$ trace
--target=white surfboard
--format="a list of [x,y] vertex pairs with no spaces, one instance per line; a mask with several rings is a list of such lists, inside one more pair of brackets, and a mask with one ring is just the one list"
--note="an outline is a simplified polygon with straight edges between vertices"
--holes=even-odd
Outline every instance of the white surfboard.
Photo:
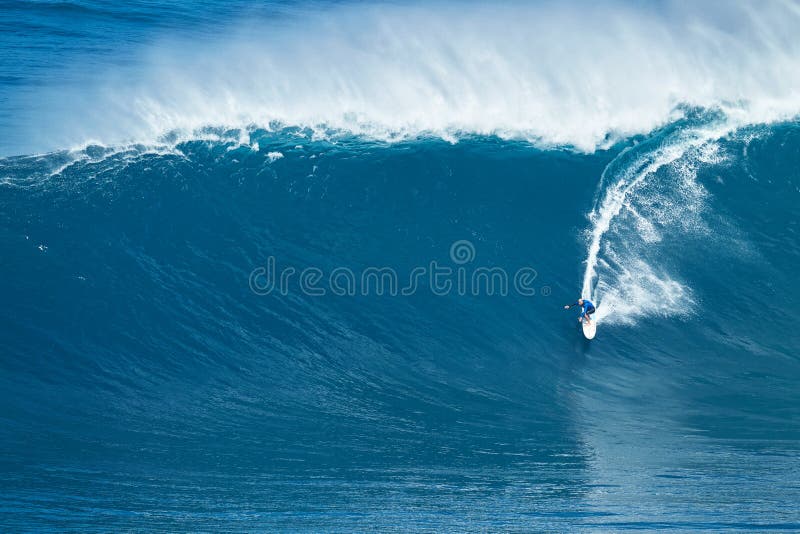
[[582,322],[582,327],[583,333],[586,338],[590,340],[595,337],[597,325],[597,321],[593,320],[589,326],[586,322]]

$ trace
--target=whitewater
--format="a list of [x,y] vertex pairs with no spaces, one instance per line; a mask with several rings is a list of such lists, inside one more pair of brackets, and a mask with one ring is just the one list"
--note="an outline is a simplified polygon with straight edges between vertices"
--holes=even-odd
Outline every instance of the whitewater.
[[[52,87],[20,96],[20,104],[32,108],[9,126],[25,132],[29,147],[5,147],[2,152],[30,153],[94,143],[152,143],[158,140],[202,136],[205,128],[243,129],[278,125],[308,128],[323,136],[340,131],[390,141],[433,135],[448,140],[474,134],[526,140],[541,146],[591,151],[634,135],[647,133],[680,117],[684,106],[720,109],[739,124],[772,122],[797,116],[800,97],[800,47],[795,36],[800,14],[793,2],[772,2],[761,7],[747,2],[667,3],[634,5],[618,2],[602,6],[589,2],[486,5],[475,3],[460,5],[439,2],[428,5],[346,5],[321,9],[301,6],[279,16],[244,18],[226,24],[222,35],[155,37],[152,44],[121,54],[122,66],[84,71],[79,57],[58,70]],[[58,83],[58,79],[75,80],[72,84]]]

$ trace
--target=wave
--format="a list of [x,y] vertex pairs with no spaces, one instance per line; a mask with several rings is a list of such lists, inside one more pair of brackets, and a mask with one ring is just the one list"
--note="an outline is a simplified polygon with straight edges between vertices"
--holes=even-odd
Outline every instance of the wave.
[[[598,303],[597,318],[607,324],[636,324],[642,316],[689,317],[694,313],[696,302],[691,278],[682,278],[676,253],[693,239],[701,240],[705,247],[731,240],[729,234],[721,232],[726,222],[715,220],[716,231],[711,232],[704,218],[710,193],[698,177],[698,171],[725,165],[727,158],[725,146],[735,138],[751,141],[760,135],[756,128],[744,128],[734,119],[721,113],[686,109],[687,117],[670,124],[648,136],[614,148],[597,182],[593,207],[586,217],[584,266],[580,294]],[[172,166],[174,160],[191,164],[200,158],[213,168],[256,163],[270,173],[276,162],[291,168],[327,154],[362,154],[371,150],[391,155],[393,144],[370,143],[361,136],[340,137],[338,144],[321,141],[315,131],[289,128],[274,131],[260,130],[229,130],[205,128],[194,140],[174,138],[159,145],[90,146],[43,155],[0,159],[4,187],[43,189],[69,187],[104,176],[123,175],[129,165]],[[467,144],[480,153],[495,144],[485,137],[474,137]],[[415,151],[431,145],[429,140],[401,144],[398,149]],[[502,143],[504,151],[517,152],[521,147],[514,143]],[[310,177],[318,171],[314,164]]]
[[[683,521],[671,504],[680,501],[694,508],[725,506],[731,528],[775,526],[775,504],[797,493],[798,387],[797,334],[787,313],[800,297],[793,275],[797,262],[799,124],[735,131],[728,116],[686,110],[687,117],[642,138],[593,154],[533,149],[526,143],[476,137],[454,144],[429,139],[403,143],[368,143],[361,136],[332,142],[313,139],[312,131],[203,131],[203,139],[152,146],[85,147],[79,151],[0,159],[1,290],[6,303],[0,310],[0,385],[6,410],[0,446],[9,466],[6,523],[21,526],[134,529],[173,521],[176,530],[214,530],[229,517],[196,499],[198,486],[236,510],[251,510],[255,494],[264,507],[244,519],[248,529],[274,530],[286,525],[324,531],[335,520],[347,531],[360,524],[451,529],[453,516],[472,509],[487,514],[463,525],[540,530],[549,518],[594,529],[682,527],[719,528],[718,516]],[[274,256],[281,267],[361,270],[367,266],[392,266],[404,274],[435,259],[454,266],[451,246],[464,240],[474,246],[468,266],[535,267],[536,296],[490,295],[316,296],[297,290],[256,295],[248,283],[252,271]],[[591,265],[590,286],[604,324],[594,342],[584,342],[573,316],[560,308],[573,295]],[[741,237],[763,257],[741,258],[726,245]],[[641,317],[644,306],[650,315],[686,316],[686,320],[650,321]],[[644,479],[660,489],[644,501],[638,495]],[[350,518],[354,498],[369,514]],[[737,480],[730,477],[740,465],[750,466]],[[124,484],[125,492],[95,490]],[[791,517],[779,526],[797,530]],[[419,511],[421,493],[430,507]]]
[[694,5],[683,2],[597,5],[587,2],[566,6],[551,2],[495,6],[441,2],[433,5],[336,6],[315,10],[297,8],[280,18],[249,20],[219,31],[220,38],[211,43],[177,39],[163,40],[138,51],[132,67],[111,67],[95,75],[84,71],[79,61],[66,69],[85,82],[77,88],[57,87],[35,92],[39,112],[24,117],[13,127],[24,129],[46,149],[96,142],[104,144],[153,143],[166,137],[194,138],[209,126],[242,130],[294,126],[313,129],[319,136],[353,134],[389,141],[433,135],[453,142],[467,135],[491,135],[590,152],[634,135],[648,133],[685,115],[686,106],[721,110],[741,125],[788,119],[800,113],[800,8],[794,3],[713,2]]
[[[798,511],[781,504],[799,502],[800,338],[793,315],[800,293],[794,272],[800,261],[800,121],[761,125],[795,113],[798,8],[776,3],[532,4],[492,8],[477,4],[323,6],[220,31],[216,43],[157,41],[130,64],[99,54],[93,64],[114,63],[105,72],[75,63],[80,89],[15,86],[12,105],[1,110],[0,143],[7,131],[31,144],[14,156],[0,157],[0,379],[3,530],[223,530],[619,530],[623,529],[800,530]],[[207,23],[231,3],[122,4],[114,14],[56,4],[27,19],[25,4],[12,11],[32,25],[15,34],[38,61],[58,63],[49,50],[97,49],[95,37],[42,40],[50,21],[78,29],[90,15],[111,42],[134,42],[156,19],[172,32],[190,9]],[[399,280],[434,264],[451,270],[452,291],[443,294],[420,282],[416,292],[312,293],[301,280],[331,288],[331,273],[395,272]],[[532,268],[534,294],[458,290],[478,271],[511,275]],[[561,309],[580,290],[596,300],[601,326],[595,341],[584,340],[573,313]],[[275,264],[287,290],[259,291],[252,274]],[[11,74],[41,75],[22,59]],[[30,96],[48,107],[19,107]]]

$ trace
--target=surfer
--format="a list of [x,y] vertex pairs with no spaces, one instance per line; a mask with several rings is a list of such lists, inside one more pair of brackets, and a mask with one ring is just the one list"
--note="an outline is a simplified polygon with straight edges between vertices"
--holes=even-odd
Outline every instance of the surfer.
[[578,299],[577,302],[564,306],[564,309],[568,309],[576,305],[581,307],[581,312],[578,320],[581,322],[585,319],[587,325],[591,325],[591,320],[589,316],[596,311],[595,307],[592,302],[587,299]]

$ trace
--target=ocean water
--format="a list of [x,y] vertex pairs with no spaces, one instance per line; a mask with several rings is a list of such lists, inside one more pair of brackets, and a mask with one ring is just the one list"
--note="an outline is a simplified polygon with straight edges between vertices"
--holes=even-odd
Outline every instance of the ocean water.
[[[800,531],[800,333],[798,322],[800,243],[800,6],[796,2],[590,3],[164,2],[1,2],[0,8],[0,530],[105,531],[768,531]],[[597,303],[598,337],[587,342],[567,304],[582,295]]]

